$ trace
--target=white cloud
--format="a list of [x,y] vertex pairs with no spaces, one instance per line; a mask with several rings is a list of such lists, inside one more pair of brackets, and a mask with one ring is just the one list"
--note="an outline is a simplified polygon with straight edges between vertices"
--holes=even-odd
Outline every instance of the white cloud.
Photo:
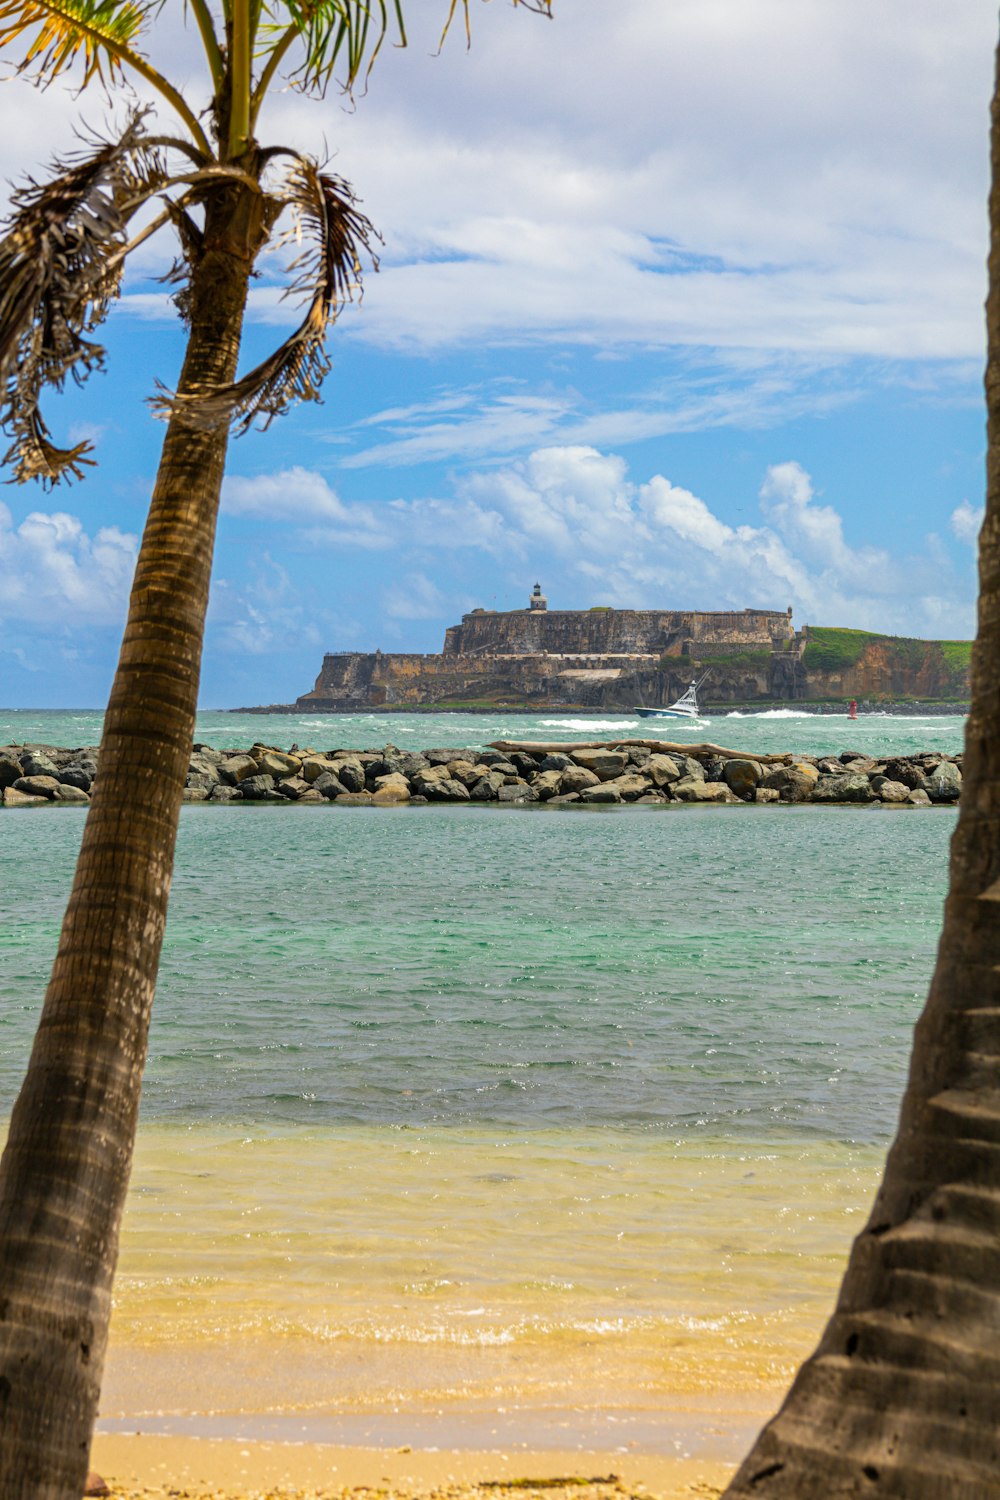
[[382,596],[384,613],[392,619],[409,620],[439,619],[446,615],[452,607],[452,600],[446,597],[433,581],[421,572],[409,572],[397,583],[383,590]]
[[795,461],[771,466],[761,486],[761,524],[733,527],[720,518],[703,499],[658,474],[641,484],[630,479],[623,459],[581,446],[537,451],[522,463],[472,476],[460,484],[460,494],[484,513],[499,518],[508,556],[550,557],[558,569],[590,579],[601,588],[599,602],[622,606],[728,608],[793,606],[798,623],[849,625],[894,633],[963,636],[972,632],[972,579],[956,572],[937,540],[929,538],[909,556],[894,557],[882,549],[848,542],[841,517],[833,507],[815,505],[811,477]]
[[299,465],[280,472],[252,477],[230,476],[223,483],[222,512],[230,516],[293,521],[317,542],[378,548],[389,544],[380,523],[370,508],[359,504],[345,504],[320,474]]
[[[910,0],[904,27],[890,6],[873,15],[870,0],[796,0],[683,0],[652,6],[645,0],[617,0],[612,26],[604,0],[559,5],[551,24],[505,6],[475,6],[472,51],[455,34],[438,57],[436,7],[414,8],[409,49],[385,48],[353,111],[332,95],[325,107],[290,91],[272,94],[261,123],[262,138],[322,151],[324,137],[337,149],[333,166],[351,179],[386,239],[382,274],[370,277],[365,303],[345,320],[344,332],[386,347],[432,347],[542,339],[649,348],[679,345],[939,359],[980,357],[989,93],[996,16],[992,0],[965,0],[959,12],[934,0]],[[24,139],[25,117],[46,142],[55,135],[36,95],[20,87],[10,108],[9,141]],[[250,297],[253,317],[286,324],[296,315],[272,286],[259,285]],[[140,316],[164,316],[166,295],[149,288],[127,301]],[[182,72],[191,67],[190,46],[163,27]],[[72,105],[55,90],[44,97],[66,120]],[[266,280],[279,279],[277,261],[265,265]]]
[[979,531],[984,517],[984,508],[971,505],[967,500],[963,500],[954,510],[950,518],[950,526],[953,533],[958,539],[975,545],[978,540]]
[[120,622],[124,617],[137,551],[137,538],[114,527],[102,527],[91,538],[79,518],[65,512],[32,512],[16,527],[10,509],[0,502],[0,619],[30,624],[48,634],[70,627],[107,625]]
[[[912,538],[908,556],[847,537],[843,518],[833,505],[817,503],[811,476],[793,459],[769,467],[759,488],[760,513],[756,523],[733,526],[715,512],[709,502],[659,473],[642,482],[631,478],[625,458],[584,445],[554,445],[536,450],[522,461],[469,474],[454,482],[454,494],[372,506],[374,533],[366,533],[360,545],[394,548],[408,559],[419,553],[420,569],[412,568],[382,596],[386,613],[396,619],[440,618],[455,594],[454,556],[472,551],[486,553],[503,569],[587,581],[598,602],[622,607],[733,608],[793,608],[798,623],[852,626],[891,633],[962,638],[972,633],[974,584],[970,571],[956,568],[939,537]],[[329,539],[341,545],[348,532],[329,531]],[[744,509],[749,514],[753,497],[746,495]]]

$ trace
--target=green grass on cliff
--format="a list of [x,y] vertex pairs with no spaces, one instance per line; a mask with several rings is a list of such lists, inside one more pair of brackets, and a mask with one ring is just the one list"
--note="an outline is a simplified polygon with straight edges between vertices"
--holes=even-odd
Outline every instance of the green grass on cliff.
[[815,627],[810,625],[808,643],[804,651],[803,660],[807,670],[831,672],[841,671],[857,664],[867,646],[874,642],[885,638],[865,631],[839,628]]
[[888,647],[899,666],[916,671],[927,661],[928,653],[937,652],[948,672],[958,678],[968,671],[971,658],[971,642],[955,641],[936,641],[884,635],[859,630],[808,626],[809,638],[802,660],[808,671],[825,672],[841,672],[858,664],[868,646],[877,643]]
[[941,641],[939,644],[946,664],[951,671],[962,672],[968,671],[971,665],[972,642],[966,641]]
[[701,669],[717,668],[722,670],[757,671],[767,672],[772,658],[772,653],[768,648],[750,649],[713,656],[704,656],[697,658]]

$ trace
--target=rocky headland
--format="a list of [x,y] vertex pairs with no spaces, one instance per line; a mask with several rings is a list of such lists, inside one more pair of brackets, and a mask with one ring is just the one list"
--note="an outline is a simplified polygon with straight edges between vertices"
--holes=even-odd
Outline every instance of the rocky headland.
[[441,653],[327,652],[313,688],[290,705],[272,705],[269,712],[357,712],[432,708],[464,711],[569,708],[576,712],[670,705],[697,678],[704,678],[702,706],[835,703],[841,713],[851,698],[885,706],[910,701],[928,713],[933,702],[954,711],[968,700],[971,643],[886,636],[859,630],[810,626],[794,630],[791,611],[756,609],[713,611],[595,607],[584,610],[551,610],[537,583],[526,608],[506,611],[475,609],[446,630]]
[[[560,806],[772,803],[867,804],[918,806],[953,804],[960,798],[962,757],[932,752],[879,759],[851,750],[825,756],[749,754],[710,744],[684,746],[654,739],[562,744],[497,741],[487,750],[438,747],[413,753],[388,744],[380,749],[281,749],[258,743],[246,749],[222,750],[198,743],[192,753],[184,794],[185,802],[365,805],[476,803]],[[88,804],[99,766],[97,747],[71,749],[38,745],[0,746],[0,789],[4,808]]]

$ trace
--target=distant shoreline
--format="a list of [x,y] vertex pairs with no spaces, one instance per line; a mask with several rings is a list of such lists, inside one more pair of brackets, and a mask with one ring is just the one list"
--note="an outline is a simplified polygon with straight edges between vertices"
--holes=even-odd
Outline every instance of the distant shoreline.
[[[613,714],[626,716],[638,712],[635,707],[606,706],[599,708],[569,704],[444,704],[405,704],[361,705],[332,709],[310,709],[294,704],[278,704],[213,710],[222,713],[257,715],[296,715],[302,717],[327,717],[340,714],[352,716],[423,715],[463,714],[474,715],[502,714],[536,716],[541,713],[569,714],[581,718],[604,719]],[[702,712],[704,718],[724,718],[731,714],[759,714],[781,710],[790,710],[818,716],[846,714],[847,701],[756,700],[704,706]],[[970,710],[970,702],[930,701],[858,703],[858,717],[871,717],[887,715],[910,717],[965,716]]]

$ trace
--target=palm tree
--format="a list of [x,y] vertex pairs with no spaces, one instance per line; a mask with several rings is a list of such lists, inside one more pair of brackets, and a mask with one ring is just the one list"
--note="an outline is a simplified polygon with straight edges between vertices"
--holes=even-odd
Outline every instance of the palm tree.
[[[210,98],[197,110],[138,48],[155,0],[0,0],[0,46],[27,43],[19,70],[44,86],[80,60],[85,83],[139,78],[178,116],[179,134],[149,134],[145,109],[134,111],[117,141],[94,142],[46,182],[19,190],[0,250],[0,418],[12,442],[6,458],[19,480],[80,477],[88,446],[58,447],[39,410],[45,388],[85,380],[105,354],[91,336],[116,295],[127,254],[161,227],[174,230],[181,250],[171,278],[190,335],[176,391],[156,397],[167,427],[103,733],[100,763],[60,942],[24,1085],[15,1104],[0,1170],[0,1493],[4,1500],[78,1500],[83,1487],[105,1351],[120,1220],[129,1177],[148,1027],[170,887],[176,829],[192,740],[216,519],[230,427],[269,422],[296,400],[314,399],[327,368],[324,333],[357,281],[374,234],[347,185],[298,152],[256,141],[257,118],[270,87],[283,73],[305,91],[321,95],[335,75],[347,89],[368,72],[389,29],[405,44],[402,0],[221,0],[217,16],[207,0],[189,0],[207,64]],[[298,259],[296,284],[309,303],[300,326],[262,365],[237,379],[237,364],[249,279],[258,256],[287,211],[313,247]],[[445,0],[444,32],[460,7],[468,26],[468,0]],[[129,238],[134,219],[153,204],[157,212]],[[533,10],[547,11],[551,0],[519,0]]]
[[952,845],[949,890],[936,968],[926,1008],[918,1025],[899,1127],[870,1219],[854,1244],[838,1301],[814,1355],[802,1366],[780,1411],[762,1433],[725,1494],[750,1500],[837,1500],[841,1497],[903,1497],[907,1500],[984,1500],[1000,1496],[1000,1356],[997,1337],[1000,1326],[1000,51],[992,111],[989,286],[987,302],[987,506],[980,538],[980,597],[960,817]]

